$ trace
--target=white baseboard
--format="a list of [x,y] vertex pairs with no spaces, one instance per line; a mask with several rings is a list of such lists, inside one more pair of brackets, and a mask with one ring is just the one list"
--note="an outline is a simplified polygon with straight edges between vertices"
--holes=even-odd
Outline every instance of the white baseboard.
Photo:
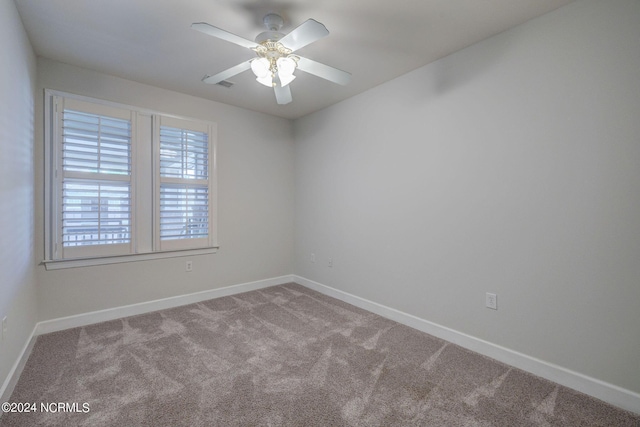
[[[10,401],[10,397],[14,389],[31,352],[32,349],[35,342],[37,325],[36,325],[27,340],[18,358],[12,367],[0,389],[0,402],[5,402]],[[2,414],[0,411],[0,417]]]
[[27,361],[38,335],[97,323],[184,305],[264,288],[294,281],[292,274],[278,277],[251,282],[189,294],[97,311],[44,321],[37,323],[34,328],[21,352],[0,389],[0,402],[8,401]]
[[0,389],[1,402],[8,401],[29,356],[37,335],[68,329],[179,306],[250,291],[291,282],[295,282],[311,289],[419,330],[549,380],[592,396],[616,406],[640,414],[640,394],[599,380],[585,375],[503,347],[454,330],[380,304],[327,286],[296,275],[287,275],[273,278],[152,301],[108,309],[40,322],[35,326],[20,355]]
[[264,288],[294,281],[292,274],[278,277],[240,284],[183,295],[102,310],[60,318],[39,322],[36,326],[36,335],[54,332],[58,331],[141,314],[190,304],[207,300]]
[[568,369],[486,341],[377,303],[327,286],[294,274],[293,281],[308,288],[387,318],[455,344],[546,379],[589,395],[626,410],[640,414],[640,394]]
[[121,318],[190,304],[202,301],[241,293],[287,283],[294,281],[292,274],[278,277],[240,284],[184,295],[91,312],[39,322],[35,326],[23,349],[4,382],[0,390],[1,402],[9,401],[10,397],[29,356],[38,335],[44,334]]

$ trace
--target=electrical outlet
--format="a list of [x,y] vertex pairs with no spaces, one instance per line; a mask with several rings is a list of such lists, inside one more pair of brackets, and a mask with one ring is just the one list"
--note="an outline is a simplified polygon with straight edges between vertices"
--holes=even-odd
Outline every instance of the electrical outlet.
[[185,271],[187,272],[191,272],[193,270],[193,266],[192,261],[186,261],[185,267]]
[[2,341],[4,341],[4,340],[7,335],[7,331],[8,325],[7,316],[4,316],[2,319],[2,326],[1,324],[2,331],[1,336],[2,334]]
[[328,260],[328,267],[333,267],[333,260],[334,259],[330,258]]
[[315,253],[311,253],[310,257],[310,261],[313,263],[317,262],[316,261],[316,257]]
[[495,310],[497,310],[497,295],[493,293],[486,293],[486,307]]

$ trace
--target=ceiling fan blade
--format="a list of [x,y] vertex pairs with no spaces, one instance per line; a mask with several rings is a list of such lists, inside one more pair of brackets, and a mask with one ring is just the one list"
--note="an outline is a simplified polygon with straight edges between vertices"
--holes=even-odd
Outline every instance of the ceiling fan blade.
[[234,76],[251,68],[251,64],[250,64],[252,60],[249,60],[216,74],[212,76],[205,76],[202,81],[209,84],[216,84],[222,81]]
[[282,88],[279,76],[276,75],[274,80],[275,82],[274,90],[277,102],[280,105],[284,105],[292,102],[292,97],[290,88],[290,84],[283,87]]
[[303,57],[299,57],[297,68],[303,71],[325,79],[340,85],[347,85],[351,79],[351,74],[347,72],[338,69]]
[[198,23],[192,23],[191,28],[211,36],[236,44],[250,49],[256,47],[257,43],[243,38],[241,37],[204,22]]
[[328,35],[329,32],[324,25],[312,19],[309,19],[297,27],[281,39],[278,41],[283,45],[293,51],[295,51]]

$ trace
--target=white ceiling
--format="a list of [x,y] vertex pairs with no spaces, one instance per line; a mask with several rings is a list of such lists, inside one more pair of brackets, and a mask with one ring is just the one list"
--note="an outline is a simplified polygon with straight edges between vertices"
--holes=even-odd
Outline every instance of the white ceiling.
[[[132,80],[285,118],[297,118],[331,105],[491,36],[569,3],[574,0],[229,0],[14,0],[35,51],[40,56]],[[264,29],[261,18],[269,12],[279,13],[286,20],[282,32],[287,33],[310,17],[322,23],[331,31],[328,36],[296,52],[303,56],[352,73],[352,82],[347,86],[339,86],[298,70],[296,79],[291,85],[293,103],[277,106],[273,90],[256,82],[250,70],[229,79],[236,84],[230,88],[200,82],[205,74],[214,74],[255,56],[252,51],[189,29],[192,22],[206,22],[251,40]]]

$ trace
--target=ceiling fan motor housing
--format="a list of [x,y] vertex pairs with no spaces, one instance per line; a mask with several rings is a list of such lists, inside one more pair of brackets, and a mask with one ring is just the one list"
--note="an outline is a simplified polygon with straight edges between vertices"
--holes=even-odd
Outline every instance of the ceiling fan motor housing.
[[263,18],[263,22],[266,27],[269,31],[279,31],[282,27],[284,23],[283,19],[280,15],[273,13],[269,13]]
[[263,44],[264,42],[271,41],[276,42],[278,41],[285,36],[285,34],[275,31],[266,31],[261,33],[255,38],[255,42],[259,44]]
[[286,35],[278,31],[282,28],[284,22],[283,18],[279,15],[272,13],[266,15],[263,19],[264,24],[267,29],[267,31],[260,33],[255,39],[256,43],[261,44],[267,41],[272,41],[276,42]]

